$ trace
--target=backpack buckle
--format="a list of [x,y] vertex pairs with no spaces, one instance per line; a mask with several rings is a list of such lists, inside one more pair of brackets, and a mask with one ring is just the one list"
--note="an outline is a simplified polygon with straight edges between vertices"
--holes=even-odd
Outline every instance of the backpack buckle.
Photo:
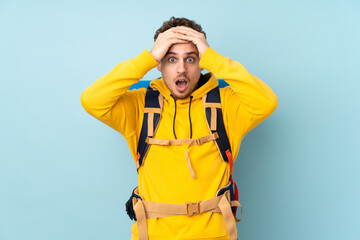
[[185,205],[186,203],[187,216],[191,216],[196,215],[200,213],[200,201],[198,202],[186,202]]

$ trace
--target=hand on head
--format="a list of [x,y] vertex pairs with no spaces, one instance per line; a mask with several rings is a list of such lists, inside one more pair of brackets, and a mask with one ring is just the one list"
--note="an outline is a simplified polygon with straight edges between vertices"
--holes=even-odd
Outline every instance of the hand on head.
[[179,26],[175,27],[169,29],[162,33],[160,33],[154,44],[152,49],[150,52],[156,61],[160,62],[167,52],[170,47],[174,44],[185,43],[192,42],[197,48],[199,52],[200,59],[202,55],[209,46],[203,33],[197,32],[196,30],[183,26]]
[[199,52],[199,56],[200,58],[207,48],[209,48],[209,44],[208,44],[204,34],[197,31],[191,28],[190,28],[183,26],[177,26],[179,27],[172,28],[174,33],[177,33],[180,39],[182,40],[186,40],[193,43],[197,48]]

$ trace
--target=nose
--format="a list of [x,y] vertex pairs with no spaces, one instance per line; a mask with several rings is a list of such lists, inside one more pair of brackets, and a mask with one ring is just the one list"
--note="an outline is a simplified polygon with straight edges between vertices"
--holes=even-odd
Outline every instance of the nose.
[[185,62],[184,60],[180,60],[182,61],[178,61],[177,72],[180,73],[186,73],[186,69]]

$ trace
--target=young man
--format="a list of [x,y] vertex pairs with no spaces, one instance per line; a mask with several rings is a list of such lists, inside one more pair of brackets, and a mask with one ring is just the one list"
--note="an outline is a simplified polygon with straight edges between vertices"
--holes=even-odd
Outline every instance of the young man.
[[[83,92],[81,99],[82,104],[88,113],[121,133],[127,141],[138,169],[138,189],[132,201],[137,220],[132,227],[132,239],[151,239],[155,240],[172,239],[236,239],[235,217],[231,214],[231,207],[240,206],[237,201],[230,199],[228,190],[222,195],[222,189],[229,186],[231,178],[232,159],[236,159],[242,139],[247,133],[270,115],[277,108],[277,98],[269,86],[251,74],[238,62],[222,56],[209,46],[200,25],[187,19],[173,17],[156,32],[154,45],[150,52],[145,50],[134,58],[120,63],[110,72],[99,79]],[[150,70],[155,67],[161,72],[162,78],[151,81],[150,87],[159,91],[161,110],[159,125],[152,129],[152,124],[146,141],[150,146],[143,160],[139,163],[140,154],[137,149],[143,125],[144,111],[148,121],[159,110],[152,108],[144,108],[147,89],[127,90],[138,81]],[[218,103],[207,103],[205,98],[209,92],[218,86],[218,79],[224,79],[230,86],[220,89],[221,111],[225,128],[231,149],[226,152],[227,160],[221,155],[220,149],[216,141],[218,134],[212,130],[218,118],[212,118],[210,126],[205,115],[204,105],[209,108],[212,115],[220,108]],[[210,73],[202,75],[202,69],[207,69]]]

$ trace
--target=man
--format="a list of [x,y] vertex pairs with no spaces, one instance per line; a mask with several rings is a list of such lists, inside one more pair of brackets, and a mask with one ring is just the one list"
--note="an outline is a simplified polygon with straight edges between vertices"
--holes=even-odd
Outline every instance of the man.
[[[137,221],[132,228],[132,239],[218,239],[236,239],[236,228],[234,216],[228,213],[232,206],[241,206],[235,201],[231,201],[228,194],[222,194],[218,191],[230,185],[232,158],[236,159],[242,138],[252,129],[270,115],[277,108],[277,97],[265,83],[251,74],[238,62],[222,56],[209,46],[201,26],[187,19],[171,17],[155,34],[155,42],[150,52],[145,50],[134,58],[120,63],[106,75],[99,79],[83,92],[81,102],[86,111],[98,119],[121,133],[127,141],[138,169],[138,189],[133,199],[134,209]],[[160,92],[159,96],[163,96],[161,103],[161,116],[159,125],[153,130],[154,136],[148,135],[147,143],[151,145],[142,162],[138,161],[141,157],[137,150],[143,124],[146,89],[127,90],[136,83],[150,70],[155,67],[161,72],[163,78],[152,80],[149,87]],[[217,133],[211,132],[204,110],[204,97],[218,86],[218,79],[224,79],[230,86],[220,89],[221,108],[224,125],[231,148],[231,152],[226,152],[229,161],[223,159],[216,141]],[[208,202],[217,202],[213,207],[205,207]],[[210,73],[202,75],[202,69],[207,69]],[[186,212],[175,213],[179,209]],[[152,112],[146,110],[145,114]]]

